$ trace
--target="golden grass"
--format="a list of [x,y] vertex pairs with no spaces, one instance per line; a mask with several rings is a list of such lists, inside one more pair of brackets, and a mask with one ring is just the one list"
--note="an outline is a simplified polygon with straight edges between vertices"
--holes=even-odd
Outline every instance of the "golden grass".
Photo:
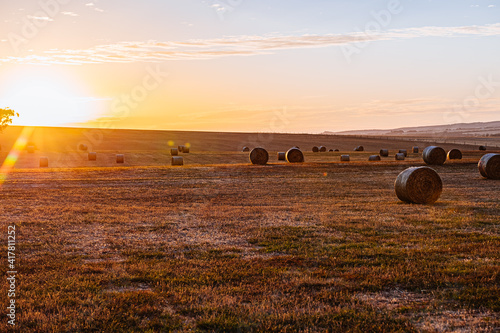
[[[498,181],[483,179],[477,170],[478,156],[466,155],[463,160],[435,167],[443,181],[443,192],[436,204],[426,206],[406,205],[397,199],[393,186],[396,176],[409,166],[423,165],[419,158],[410,156],[405,162],[385,161],[375,164],[366,162],[368,153],[350,152],[353,162],[338,163],[339,154],[318,155],[306,151],[306,163],[293,165],[274,162],[266,166],[249,165],[247,153],[214,154],[197,161],[197,153],[183,156],[193,164],[183,167],[109,167],[62,169],[25,169],[12,172],[0,191],[3,219],[17,225],[19,266],[19,305],[18,332],[150,332],[167,331],[281,332],[286,331],[383,332],[442,331],[448,329],[471,331],[492,331],[500,325],[499,279],[500,247]],[[222,157],[241,157],[241,163],[230,165],[195,165],[201,162],[217,162]],[[0,324],[0,331],[7,331],[5,319]],[[2,297],[0,305],[5,308],[6,297]],[[6,265],[1,265],[2,273],[5,277]]]

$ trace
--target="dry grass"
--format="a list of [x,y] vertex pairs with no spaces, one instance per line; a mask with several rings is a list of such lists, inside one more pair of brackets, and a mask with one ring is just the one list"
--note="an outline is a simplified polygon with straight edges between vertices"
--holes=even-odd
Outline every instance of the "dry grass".
[[[275,332],[293,331],[316,332],[393,332],[496,331],[500,326],[500,275],[500,246],[498,181],[483,179],[477,171],[477,156],[435,168],[443,179],[443,192],[437,204],[425,206],[400,203],[393,189],[395,177],[410,165],[424,165],[416,160],[366,163],[367,154],[352,153],[352,163],[309,163],[312,151],[304,164],[256,166],[248,165],[248,154],[238,153],[246,160],[245,164],[182,167],[134,167],[22,170],[12,172],[0,191],[3,220],[17,224],[20,266],[18,332],[158,332],[162,331]],[[0,331],[7,331],[5,318],[0,323]],[[322,158],[338,161],[337,153]],[[0,306],[5,307],[7,298],[2,296]],[[194,162],[197,155],[184,156]],[[1,265],[2,273],[5,277],[6,265]],[[5,222],[1,232],[6,235]]]

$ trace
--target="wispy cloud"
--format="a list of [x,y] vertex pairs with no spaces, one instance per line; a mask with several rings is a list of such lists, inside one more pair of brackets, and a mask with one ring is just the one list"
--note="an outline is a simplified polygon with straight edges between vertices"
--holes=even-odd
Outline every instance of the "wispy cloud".
[[60,13],[63,15],[70,16],[74,17],[79,16],[79,15],[73,12],[69,12],[65,11]]
[[52,18],[44,16],[36,16],[28,15],[27,18],[31,20],[45,21],[49,21],[50,22],[55,21]]
[[[59,64],[78,65],[92,63],[158,62],[168,60],[206,59],[229,56],[248,56],[273,53],[281,49],[318,48],[344,45],[362,42],[372,42],[388,40],[400,40],[427,37],[438,37],[451,38],[471,36],[500,36],[500,23],[488,25],[476,26],[442,27],[432,26],[425,27],[391,30],[375,33],[356,32],[344,34],[286,36],[238,36],[214,39],[194,40],[179,42],[160,42],[156,41],[136,42],[123,42],[97,46],[87,49],[48,50],[40,54],[23,57],[12,57],[0,58],[0,63],[41,64]],[[89,7],[95,6],[90,2]]]
[[[349,114],[349,117],[356,118],[363,118],[369,116],[378,116],[383,115],[387,117],[398,116],[411,116],[441,114],[455,110],[458,106],[462,106],[463,101],[440,98],[415,98],[417,99],[393,100],[374,100],[360,105],[358,104],[351,107],[347,107],[341,110],[343,114]],[[474,108],[475,115],[482,115],[493,114],[498,111],[498,105],[500,99],[490,98],[481,101],[481,104]]]
[[98,12],[104,12],[104,10],[100,8],[99,8],[93,3],[91,2],[84,5]]

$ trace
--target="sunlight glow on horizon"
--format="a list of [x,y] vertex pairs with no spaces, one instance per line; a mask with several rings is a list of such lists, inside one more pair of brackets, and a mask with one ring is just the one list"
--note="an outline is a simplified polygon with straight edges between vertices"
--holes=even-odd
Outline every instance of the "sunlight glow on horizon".
[[4,96],[0,100],[2,105],[5,105],[19,113],[19,117],[14,117],[11,125],[28,126],[62,126],[77,122],[84,122],[92,120],[99,116],[98,109],[92,109],[88,98],[83,97],[88,89],[81,83],[72,78],[67,75],[63,75],[55,69],[39,68],[37,66],[24,70],[10,71],[7,83],[2,90]]
[[[0,18],[0,30],[7,32],[0,39],[0,107],[9,107],[21,115],[13,120],[13,125],[208,131],[310,133],[363,129],[388,129],[416,125],[422,126],[499,120],[500,89],[496,88],[500,78],[500,35],[499,6],[478,4],[476,0],[427,2],[381,0],[352,2],[335,0],[302,2],[270,3],[264,0],[242,1],[227,11],[206,1],[182,2],[172,0],[139,2],[123,0],[120,4],[106,1],[90,5],[79,2],[69,2],[53,15],[30,15],[44,9],[35,2],[24,1],[3,3]],[[25,25],[30,16],[36,33],[28,34]],[[287,116],[280,114],[280,109],[287,109]],[[487,92],[476,98],[475,91]],[[13,34],[22,38],[13,41]]]

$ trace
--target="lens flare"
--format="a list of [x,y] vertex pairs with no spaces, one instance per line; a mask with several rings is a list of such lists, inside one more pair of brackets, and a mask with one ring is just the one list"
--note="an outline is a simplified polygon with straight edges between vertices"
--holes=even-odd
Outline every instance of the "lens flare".
[[15,165],[21,153],[26,147],[28,140],[32,133],[34,129],[33,127],[24,127],[20,135],[17,139],[13,147],[4,161],[0,170],[0,187],[4,183],[8,175],[11,170]]

